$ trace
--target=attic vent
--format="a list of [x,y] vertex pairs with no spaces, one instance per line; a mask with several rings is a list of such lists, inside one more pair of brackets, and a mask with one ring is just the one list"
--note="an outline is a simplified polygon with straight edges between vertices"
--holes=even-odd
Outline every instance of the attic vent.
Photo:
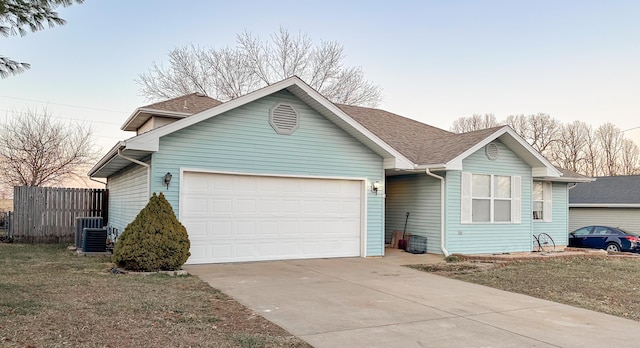
[[286,135],[290,135],[298,129],[299,125],[299,117],[296,111],[291,105],[278,103],[278,104],[271,108],[269,122],[273,129],[279,134]]
[[486,155],[489,160],[493,160],[492,161],[497,159],[499,155],[498,146],[494,143],[490,143],[486,145],[485,150]]

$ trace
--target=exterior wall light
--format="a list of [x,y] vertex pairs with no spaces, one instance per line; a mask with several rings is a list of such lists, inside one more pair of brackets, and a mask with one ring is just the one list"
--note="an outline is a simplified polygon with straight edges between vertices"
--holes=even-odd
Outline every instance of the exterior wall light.
[[170,182],[171,182],[172,176],[170,172],[167,172],[164,176],[164,183],[168,190],[169,186]]
[[371,184],[371,191],[377,195],[378,191],[380,187],[380,185],[379,181],[376,181]]

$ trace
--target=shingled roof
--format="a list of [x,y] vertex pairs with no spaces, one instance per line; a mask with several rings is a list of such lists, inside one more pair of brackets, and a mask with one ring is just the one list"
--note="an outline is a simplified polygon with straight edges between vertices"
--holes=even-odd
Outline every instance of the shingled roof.
[[434,139],[443,139],[455,135],[454,133],[413,120],[393,113],[378,109],[355,106],[340,104],[336,104],[340,109],[377,136],[382,140],[394,148],[414,163],[418,163],[424,151],[425,146],[430,143],[437,143]]
[[[212,117],[285,89],[336,124],[384,158],[385,169],[414,170],[426,168],[441,170],[462,170],[464,158],[489,143],[497,139],[533,168],[537,177],[545,177],[551,179],[560,179],[560,172],[529,145],[509,127],[505,126],[458,134],[407,118],[384,110],[340,104],[333,104],[297,77],[293,76],[248,94],[223,103],[218,100],[194,93],[137,108],[121,129],[139,132],[136,136],[118,144],[90,170],[90,175],[111,175],[128,162],[114,160],[121,151],[126,151],[137,159],[142,158],[157,149],[161,137]],[[158,121],[158,127],[140,130],[149,120]]]
[[569,204],[583,204],[605,206],[609,205],[632,204],[640,204],[640,175],[635,175],[631,176],[615,176],[597,177],[594,182],[578,184],[569,191]]
[[154,116],[160,116],[178,119],[193,115],[212,108],[223,103],[213,98],[204,95],[199,93],[192,93],[186,95],[163,101],[147,105],[136,109],[122,125],[121,129],[127,131],[136,131],[148,120]]
[[141,107],[141,109],[149,109],[184,113],[195,114],[221,104],[223,102],[199,93],[192,93],[186,95],[163,101],[151,104]]
[[581,179],[576,182],[593,181],[596,179],[583,175],[579,174],[570,170],[569,170],[559,167],[556,166],[556,169],[559,170],[564,178],[574,178],[579,179]]
[[413,162],[420,165],[439,164],[447,163],[503,127],[502,126],[459,134],[454,133],[382,110],[341,104],[336,104],[340,109]]

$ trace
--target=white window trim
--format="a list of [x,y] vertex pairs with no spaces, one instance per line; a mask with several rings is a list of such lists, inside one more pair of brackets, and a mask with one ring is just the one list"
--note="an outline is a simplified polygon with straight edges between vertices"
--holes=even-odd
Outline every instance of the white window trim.
[[[552,202],[553,190],[552,183],[548,182],[534,181],[534,182],[541,182],[543,186],[543,197],[542,201],[543,205],[543,219],[537,219],[533,218],[533,213],[532,218],[534,222],[552,222]],[[532,203],[539,202],[541,200],[536,200],[532,198]],[[533,191],[532,194],[533,197]],[[532,206],[533,209],[533,203]]]
[[[461,224],[521,224],[521,196],[522,192],[521,187],[521,176],[515,176],[492,174],[482,174],[478,173],[478,175],[488,175],[491,177],[490,184],[490,221],[476,222],[472,221],[472,203],[474,198],[472,193],[473,173],[467,172],[463,172],[461,178]],[[495,200],[508,200],[503,198],[496,198],[494,190],[494,178],[497,176],[511,177],[511,196],[509,199],[511,202],[511,221],[506,222],[500,221],[498,222],[494,221],[494,204]],[[486,199],[486,197],[476,197],[479,199]]]

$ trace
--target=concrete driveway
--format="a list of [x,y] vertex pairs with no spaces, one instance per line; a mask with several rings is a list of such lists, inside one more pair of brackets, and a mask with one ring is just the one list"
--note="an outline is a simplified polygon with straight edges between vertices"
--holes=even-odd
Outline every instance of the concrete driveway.
[[441,260],[436,256],[428,255],[421,258],[347,258],[185,266],[188,272],[199,277],[315,347],[618,347],[639,347],[636,334],[640,329],[640,323],[591,311],[450,279],[398,266],[403,263],[435,262]]

